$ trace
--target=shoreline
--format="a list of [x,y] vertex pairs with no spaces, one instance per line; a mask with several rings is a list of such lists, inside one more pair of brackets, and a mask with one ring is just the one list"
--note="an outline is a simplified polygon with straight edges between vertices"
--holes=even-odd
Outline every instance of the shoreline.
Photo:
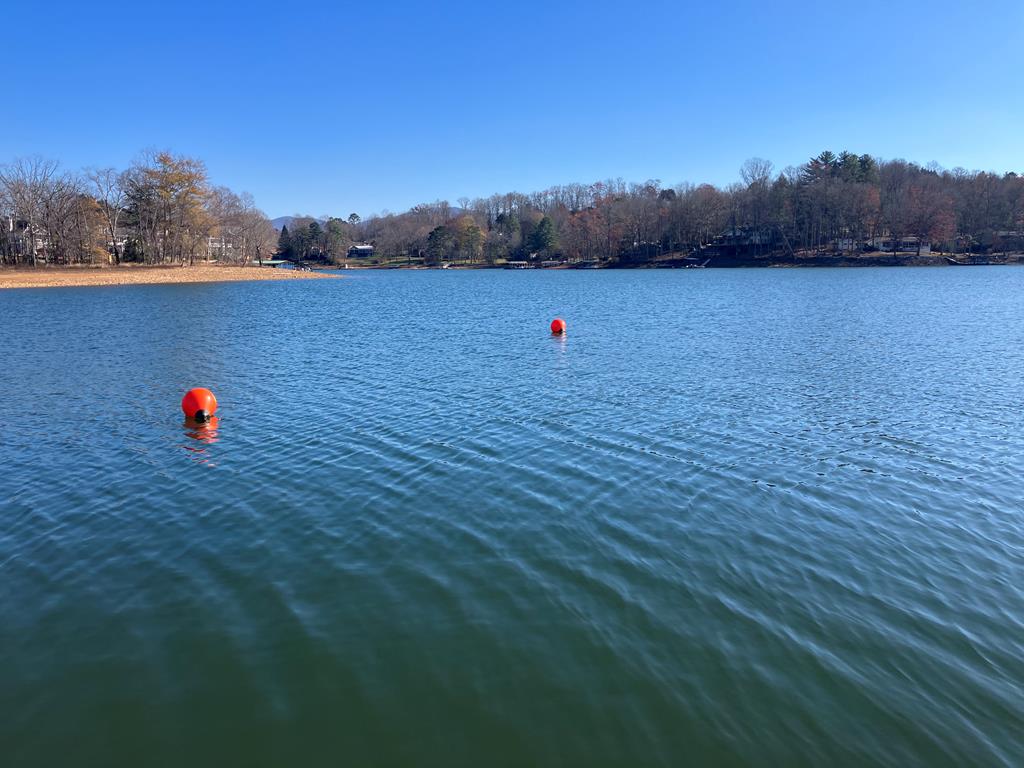
[[[346,266],[313,265],[316,271],[267,267],[202,264],[193,266],[166,265],[76,266],[0,267],[0,290],[44,288],[187,284],[325,279],[345,279],[345,273],[369,270],[438,270],[442,267],[432,265],[383,263],[350,265]],[[711,269],[756,269],[900,267],[996,266],[1024,266],[1024,254],[1009,254],[998,260],[953,263],[949,257],[933,255],[921,258],[875,254],[865,257],[811,256],[790,261],[770,259],[722,259],[705,267]],[[659,262],[637,263],[603,263],[588,268],[619,270],[686,269],[673,259]],[[454,271],[508,269],[504,264],[452,264],[448,269]],[[576,264],[563,263],[545,267],[530,265],[529,270],[574,270],[582,268]]]
[[325,279],[339,279],[344,275],[253,266],[218,266],[205,264],[193,266],[148,266],[80,267],[70,266],[26,268],[0,268],[0,290],[37,288],[178,284]]
[[955,257],[943,254],[934,254],[918,256],[910,254],[825,255],[803,256],[793,259],[765,257],[744,257],[728,256],[708,259],[705,267],[683,259],[664,259],[655,261],[628,263],[609,261],[572,263],[566,262],[545,266],[538,264],[514,268],[501,264],[471,263],[455,264],[445,267],[434,265],[382,262],[368,264],[328,265],[323,264],[311,265],[316,269],[328,272],[343,272],[369,270],[438,270],[445,269],[453,271],[482,270],[567,270],[590,269],[633,270],[705,268],[709,269],[850,268],[856,269],[870,267],[905,268],[967,266],[1024,266],[1024,253],[1012,253],[996,257],[976,256],[968,259],[959,254]]

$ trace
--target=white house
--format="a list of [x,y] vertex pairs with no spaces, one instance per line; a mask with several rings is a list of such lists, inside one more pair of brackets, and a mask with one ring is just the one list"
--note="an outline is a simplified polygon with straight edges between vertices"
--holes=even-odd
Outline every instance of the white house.
[[[906,236],[902,237],[897,240],[890,236],[872,238],[868,243],[875,251],[892,252],[918,252],[919,238],[912,236]],[[920,244],[920,252],[922,255],[931,253],[930,242],[922,241]]]

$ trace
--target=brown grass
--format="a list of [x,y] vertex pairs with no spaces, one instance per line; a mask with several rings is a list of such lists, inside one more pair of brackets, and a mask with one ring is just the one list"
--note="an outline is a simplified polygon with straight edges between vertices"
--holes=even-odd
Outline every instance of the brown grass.
[[175,266],[170,267],[128,266],[101,268],[75,267],[43,267],[32,269],[0,269],[0,289],[88,286],[195,283],[247,281],[321,279],[336,279],[342,275],[305,272],[265,267],[200,265],[188,267]]

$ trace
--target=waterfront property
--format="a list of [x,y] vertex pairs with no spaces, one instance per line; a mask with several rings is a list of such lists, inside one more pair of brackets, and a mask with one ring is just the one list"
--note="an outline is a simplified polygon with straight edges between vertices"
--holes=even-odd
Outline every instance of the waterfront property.
[[892,236],[874,237],[866,242],[874,250],[884,252],[911,252],[923,255],[931,254],[931,243],[914,236],[905,236],[897,238]]
[[355,244],[349,247],[347,254],[349,258],[366,258],[374,256],[374,246],[371,244],[367,244]]

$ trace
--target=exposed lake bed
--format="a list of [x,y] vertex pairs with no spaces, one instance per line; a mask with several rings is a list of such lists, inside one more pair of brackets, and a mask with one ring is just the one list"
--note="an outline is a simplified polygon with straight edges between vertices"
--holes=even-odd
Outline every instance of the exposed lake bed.
[[253,266],[201,265],[191,266],[176,265],[172,266],[126,266],[99,268],[93,267],[55,267],[0,269],[0,289],[27,288],[43,288],[175,284],[315,279],[336,276],[323,273],[288,269],[261,268]]
[[[308,764],[342,757],[350,763],[485,764],[1017,764],[1024,760],[1024,522],[1024,406],[1024,271],[983,268],[903,270],[365,271],[343,281],[144,286],[127,290],[15,291],[0,296],[5,341],[0,534],[0,745],[15,764]],[[196,384],[215,389],[220,406],[216,431],[183,427],[177,401]],[[552,339],[547,324],[558,314],[569,323],[566,336]]]

